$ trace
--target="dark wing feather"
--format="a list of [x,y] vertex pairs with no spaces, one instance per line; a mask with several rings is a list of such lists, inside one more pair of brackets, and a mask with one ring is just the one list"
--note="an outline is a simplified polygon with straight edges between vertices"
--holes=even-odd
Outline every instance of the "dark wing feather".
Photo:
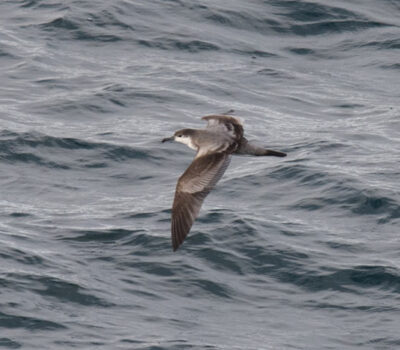
[[222,128],[233,135],[236,140],[240,140],[243,136],[243,132],[244,133],[242,124],[239,119],[233,117],[228,115],[211,115],[202,117],[203,120],[207,121],[207,129],[214,129],[212,128],[218,129]]
[[202,119],[207,121],[206,129],[215,130],[228,133],[234,140],[229,151],[234,153],[239,147],[240,149],[241,142],[243,138],[244,132],[243,127],[239,119],[233,117],[228,115],[211,115],[202,117]]
[[202,204],[205,198],[222,176],[229,164],[230,160],[230,155],[226,153],[212,153],[195,159],[179,179],[176,188],[175,196],[172,211],[171,233],[173,249],[175,251],[182,243],[189,232],[200,210]]

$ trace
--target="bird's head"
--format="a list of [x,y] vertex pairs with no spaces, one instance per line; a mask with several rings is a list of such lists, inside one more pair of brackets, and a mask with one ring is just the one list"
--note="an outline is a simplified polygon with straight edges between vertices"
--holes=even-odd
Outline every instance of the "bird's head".
[[176,131],[173,136],[165,138],[162,141],[163,143],[169,141],[174,141],[182,143],[190,147],[191,148],[195,148],[192,141],[192,136],[194,135],[195,131],[196,130],[190,129],[183,129]]

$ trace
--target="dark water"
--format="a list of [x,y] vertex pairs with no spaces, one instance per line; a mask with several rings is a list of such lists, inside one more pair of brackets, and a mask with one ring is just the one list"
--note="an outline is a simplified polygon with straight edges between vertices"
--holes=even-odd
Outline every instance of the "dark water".
[[[11,349],[253,349],[400,349],[400,6],[397,0],[307,1],[268,1],[122,0],[110,1],[2,0],[0,10],[0,348]],[[207,200],[183,248],[172,254],[169,235],[171,203],[176,180],[193,158],[193,152],[178,144],[161,144],[160,139],[183,127],[202,127],[201,115],[232,110],[245,121],[247,136],[271,148],[288,152],[287,159],[237,157]]]

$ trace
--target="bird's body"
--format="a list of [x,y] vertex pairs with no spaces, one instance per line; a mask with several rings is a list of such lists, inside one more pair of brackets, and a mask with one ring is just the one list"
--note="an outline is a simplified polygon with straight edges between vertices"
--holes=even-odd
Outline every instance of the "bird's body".
[[184,144],[193,149],[198,150],[194,160],[178,180],[172,210],[172,216],[171,231],[173,250],[175,251],[182,243],[189,232],[194,221],[197,217],[202,204],[205,198],[222,176],[229,165],[232,154],[244,154],[260,156],[274,156],[285,157],[285,153],[266,149],[252,145],[243,135],[244,133],[242,124],[238,119],[227,115],[212,115],[201,118],[208,123],[205,129],[184,129],[176,131],[174,136],[163,140],[163,142],[173,140]]

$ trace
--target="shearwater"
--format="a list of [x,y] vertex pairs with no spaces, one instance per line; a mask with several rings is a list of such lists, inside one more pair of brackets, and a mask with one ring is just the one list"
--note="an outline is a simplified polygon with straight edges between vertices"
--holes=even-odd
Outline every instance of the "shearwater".
[[285,157],[287,153],[262,148],[250,143],[244,136],[243,126],[238,119],[228,115],[209,115],[201,118],[207,121],[206,129],[183,129],[176,131],[172,137],[164,138],[161,142],[174,141],[182,143],[193,149],[198,150],[194,160],[178,180],[172,209],[171,234],[173,251],[177,250],[188,234],[205,198],[220,179],[229,165],[232,154]]

